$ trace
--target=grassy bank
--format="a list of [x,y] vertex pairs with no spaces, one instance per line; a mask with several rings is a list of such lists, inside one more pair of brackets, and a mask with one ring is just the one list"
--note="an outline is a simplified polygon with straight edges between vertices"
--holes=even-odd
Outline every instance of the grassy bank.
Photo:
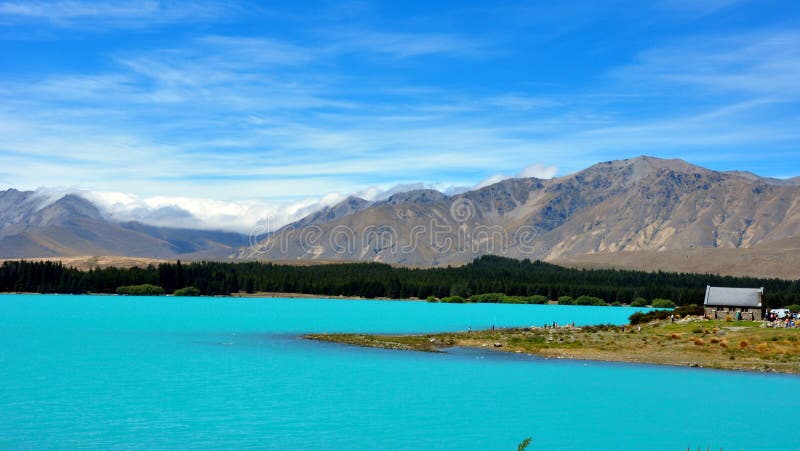
[[367,347],[434,352],[451,347],[470,347],[523,353],[544,357],[643,363],[738,370],[800,373],[800,329],[777,329],[762,327],[760,323],[715,321],[696,318],[676,323],[657,321],[639,326],[604,326],[549,328],[521,328],[419,335],[311,334],[305,338]]

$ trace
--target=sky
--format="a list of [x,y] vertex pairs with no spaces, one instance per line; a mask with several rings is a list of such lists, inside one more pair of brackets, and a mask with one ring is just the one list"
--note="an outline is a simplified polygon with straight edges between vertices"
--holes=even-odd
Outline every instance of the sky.
[[418,1],[288,2],[129,0],[0,1],[0,188],[37,189],[51,197],[68,192],[80,192],[117,220],[137,219],[156,224],[246,231],[269,216],[276,227],[353,193],[373,200],[396,190],[426,187],[454,193],[512,176],[552,177],[569,174],[598,162],[645,155],[681,159],[716,170],[749,170],[768,177],[800,176],[800,3],[796,1],[670,0],[619,2]]

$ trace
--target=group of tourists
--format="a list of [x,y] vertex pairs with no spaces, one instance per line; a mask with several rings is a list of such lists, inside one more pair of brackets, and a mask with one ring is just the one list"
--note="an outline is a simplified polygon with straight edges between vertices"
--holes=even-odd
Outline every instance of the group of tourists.
[[552,324],[545,323],[543,326],[544,329],[549,329],[568,328],[575,328],[575,322],[570,323],[565,325],[560,325],[555,321],[553,321]]
[[784,313],[782,316],[779,312],[771,311],[766,314],[765,320],[767,323],[767,327],[792,328],[800,328],[800,313]]

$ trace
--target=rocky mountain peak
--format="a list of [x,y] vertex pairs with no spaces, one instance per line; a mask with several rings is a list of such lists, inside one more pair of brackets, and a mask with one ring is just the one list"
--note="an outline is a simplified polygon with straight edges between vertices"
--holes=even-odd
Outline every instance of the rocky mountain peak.
[[36,212],[33,216],[33,222],[39,225],[48,225],[56,223],[62,223],[79,218],[83,218],[97,220],[102,220],[100,212],[96,206],[89,201],[79,196],[73,194],[69,194]]
[[394,194],[381,203],[384,203],[394,205],[402,203],[429,204],[446,199],[448,197],[439,191],[429,189],[422,189]]

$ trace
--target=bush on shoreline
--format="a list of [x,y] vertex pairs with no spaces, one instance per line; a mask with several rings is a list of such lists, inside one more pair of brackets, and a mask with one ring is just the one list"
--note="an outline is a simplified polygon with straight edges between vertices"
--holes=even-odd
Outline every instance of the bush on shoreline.
[[449,296],[441,299],[441,302],[446,303],[464,303],[465,301],[464,297],[458,296]]
[[487,293],[476,295],[469,297],[469,302],[484,303],[499,303],[522,304],[546,304],[548,301],[547,297],[541,295],[525,296],[509,296],[503,293]]
[[666,299],[654,299],[652,302],[652,307],[657,308],[675,308],[676,306],[674,302],[670,300]]
[[504,293],[486,293],[482,294],[476,295],[470,297],[470,301],[480,303],[503,303],[507,297]]
[[534,296],[529,296],[524,299],[526,299],[526,303],[531,304],[546,304],[548,301],[547,297],[540,295],[532,295]]
[[572,297],[570,296],[560,296],[557,301],[558,305],[574,305],[574,301]]
[[608,304],[604,300],[597,297],[587,296],[580,296],[574,300],[574,305],[585,306],[605,306]]
[[[432,296],[426,298],[427,302],[458,303],[488,303],[511,304],[527,304],[536,305],[547,304],[549,301],[547,297],[542,295],[520,296],[510,296],[500,292],[490,292],[466,297],[455,295],[439,298]],[[589,296],[581,296],[575,299],[569,296],[563,296],[558,299],[558,305],[606,306],[610,305],[600,298]],[[621,303],[615,302],[618,307]]]
[[174,296],[200,296],[201,292],[196,288],[192,286],[188,286],[190,287],[186,287],[179,289],[175,290],[173,293]]
[[154,296],[163,295],[166,293],[162,287],[150,284],[142,284],[140,285],[135,285],[121,286],[116,288],[116,293],[120,295],[149,296]]

